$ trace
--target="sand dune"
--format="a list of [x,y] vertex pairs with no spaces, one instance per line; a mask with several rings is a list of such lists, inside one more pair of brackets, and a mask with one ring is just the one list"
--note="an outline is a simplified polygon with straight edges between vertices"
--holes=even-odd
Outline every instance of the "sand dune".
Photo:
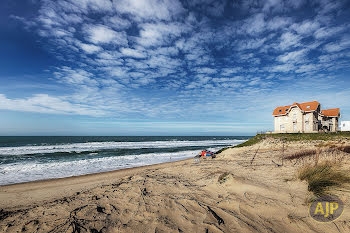
[[[282,163],[281,155],[304,148],[316,147],[317,143],[291,143],[284,145],[286,151],[282,153],[282,145],[275,141],[265,141],[250,147],[230,149],[223,152],[215,159],[203,159],[198,162],[191,159],[177,162],[92,175],[0,187],[0,232],[7,232],[350,232],[349,193],[340,191],[337,193],[346,204],[344,214],[333,223],[318,223],[308,216],[308,205],[307,200],[312,194],[307,191],[307,184],[296,179],[296,171],[306,160],[299,163],[284,161],[282,166],[275,166]],[[344,166],[350,166],[347,157],[344,161]]]

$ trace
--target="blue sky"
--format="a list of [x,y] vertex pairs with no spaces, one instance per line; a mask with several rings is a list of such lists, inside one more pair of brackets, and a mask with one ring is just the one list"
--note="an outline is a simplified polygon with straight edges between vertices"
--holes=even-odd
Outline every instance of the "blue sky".
[[26,0],[1,0],[0,12],[0,135],[252,135],[261,130],[271,130],[273,126],[272,110],[277,106],[316,100],[325,108],[341,107],[342,120],[350,120],[350,6],[349,1],[313,0],[222,1],[196,0],[189,1],[171,0]]

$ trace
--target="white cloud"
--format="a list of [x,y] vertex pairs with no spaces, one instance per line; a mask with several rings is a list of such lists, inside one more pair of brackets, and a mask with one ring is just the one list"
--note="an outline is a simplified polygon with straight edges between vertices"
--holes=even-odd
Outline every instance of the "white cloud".
[[267,28],[270,30],[276,30],[282,28],[284,28],[292,23],[292,22],[291,18],[287,17],[275,16],[275,17],[268,21],[267,24]]
[[81,49],[85,51],[86,53],[90,54],[95,53],[102,50],[102,48],[98,46],[91,44],[80,43],[77,45],[79,45]]
[[54,73],[59,82],[65,83],[71,85],[75,85],[79,86],[82,85],[86,85],[94,87],[98,85],[98,82],[94,79],[94,75],[93,74],[81,69],[73,69],[69,67],[63,67],[59,68],[57,72]]
[[8,17],[11,19],[16,20],[22,23],[27,31],[28,30],[29,30],[34,27],[37,26],[37,23],[32,21],[30,21],[22,17],[16,15],[12,15],[12,14]]
[[73,35],[68,31],[67,31],[60,29],[54,29],[56,30],[52,30],[52,35],[58,37],[62,37],[69,36]]
[[248,85],[253,86],[260,85],[262,83],[261,78],[257,77],[253,78],[248,82]]
[[[320,8],[318,10],[321,15],[324,15],[333,11],[337,11],[338,10],[342,7],[343,1],[329,1],[326,0],[322,1],[316,1],[316,3],[320,5]],[[345,0],[344,2],[346,2]]]
[[319,58],[318,58],[321,63],[327,63],[329,64],[340,58],[343,58],[350,57],[350,53],[336,53],[332,54],[328,54],[319,56]]
[[111,17],[106,17],[104,20],[110,27],[115,28],[120,30],[122,29],[126,29],[130,27],[131,25],[131,23],[129,21],[118,16],[113,16]]
[[147,23],[148,24],[143,24],[141,25],[140,36],[141,37],[137,38],[137,42],[141,45],[146,47],[153,46],[159,46],[165,44],[169,44],[172,38],[173,39],[174,39],[179,36],[188,29],[183,27],[183,25],[176,23],[171,23],[167,24],[163,23],[157,23],[153,24]]
[[318,39],[323,39],[329,37],[330,37],[343,31],[347,28],[343,26],[338,26],[336,27],[323,27],[318,29],[314,34],[315,38]]
[[147,64],[152,68],[166,68],[172,70],[173,73],[175,71],[177,67],[181,66],[181,60],[177,59],[162,55],[156,55],[151,57],[146,61],[145,60],[145,64]]
[[123,45],[128,43],[125,32],[117,32],[106,26],[101,24],[97,24],[99,25],[85,25],[84,28],[84,32],[87,33],[87,40],[93,43],[98,44],[105,44],[112,43],[116,44]]
[[121,48],[120,50],[123,55],[126,56],[137,58],[144,58],[147,56],[144,54],[145,53],[138,50],[129,48]]
[[267,39],[268,38],[256,38],[258,39],[253,39],[243,40],[239,41],[237,45],[237,50],[255,49],[256,49],[262,46]]
[[[102,12],[111,11],[113,8],[112,2],[109,0],[69,0],[70,3],[75,6],[80,8],[81,9],[85,12],[89,11],[90,10],[96,12]],[[66,9],[68,10],[70,8]],[[68,7],[70,6],[66,6]]]
[[303,73],[308,72],[315,71],[321,68],[316,64],[304,64],[306,65],[301,65],[298,69],[297,68],[295,72],[298,73]]
[[37,94],[31,97],[19,99],[9,99],[4,95],[0,93],[0,109],[7,110],[27,112],[32,112],[54,114],[70,114],[79,115],[100,116],[108,113],[98,109],[95,109],[87,105],[73,104],[69,102],[63,98],[59,97],[53,97],[46,94]]
[[133,15],[135,20],[140,21],[146,19],[169,20],[174,16],[183,12],[184,10],[181,3],[177,0],[120,0],[114,2],[115,10],[121,13],[127,13]]
[[118,60],[116,59],[120,58],[120,53],[115,51],[104,51],[100,52],[97,56],[102,59],[107,59],[109,60],[113,59]]
[[307,49],[300,49],[300,50],[289,52],[282,55],[278,56],[277,60],[281,62],[287,63],[291,62],[295,63],[299,63],[303,61],[302,60],[306,55],[308,51]]
[[350,47],[350,36],[345,36],[338,42],[332,42],[325,45],[324,48],[327,52],[337,52],[346,49]]
[[295,47],[298,46],[299,42],[300,42],[301,38],[300,36],[290,32],[286,32],[284,33],[283,33],[280,39],[280,42],[279,47],[283,50],[287,49],[291,47]]
[[244,32],[249,34],[251,35],[255,35],[260,33],[264,31],[266,26],[266,23],[264,19],[264,14],[262,13],[258,13],[254,15],[245,20],[244,19],[244,23],[241,27],[241,28]]
[[211,68],[207,67],[199,67],[201,68],[197,68],[196,71],[197,72],[199,73],[212,74],[217,72],[216,69]]
[[297,32],[299,34],[306,35],[310,35],[314,33],[318,28],[319,30],[320,24],[316,21],[306,20],[299,24],[296,23],[291,26],[291,28]]
[[110,75],[118,77],[122,77],[126,76],[126,75],[128,71],[129,70],[125,67],[108,67],[107,70],[108,71]]
[[288,63],[286,64],[273,66],[271,70],[273,72],[288,72],[294,70],[295,68],[293,64],[288,64]]
[[300,7],[304,4],[305,4],[306,1],[304,0],[289,0],[285,1],[287,2],[287,7],[288,5],[296,9]]
[[282,10],[284,5],[283,6],[283,1],[281,0],[266,0],[264,5],[262,9],[263,11],[267,12],[271,10],[274,11],[280,11]]
[[64,23],[67,24],[75,24],[82,23],[84,18],[79,15],[73,13],[69,13],[69,14],[61,12],[61,15],[64,20]]

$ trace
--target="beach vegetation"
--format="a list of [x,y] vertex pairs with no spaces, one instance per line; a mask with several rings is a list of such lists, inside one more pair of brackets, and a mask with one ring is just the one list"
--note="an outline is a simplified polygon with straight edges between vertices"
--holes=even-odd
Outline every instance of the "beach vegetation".
[[228,178],[230,174],[231,173],[225,172],[221,174],[218,178],[218,182],[221,184],[225,182]]
[[292,154],[285,157],[285,159],[290,160],[302,158],[312,156],[316,154],[317,153],[316,149],[308,149],[304,150],[298,151]]
[[298,174],[298,178],[301,180],[304,180],[308,182],[308,190],[312,192],[317,196],[321,196],[326,194],[331,191],[330,188],[332,187],[336,188],[337,187],[347,187],[350,183],[350,176],[348,171],[341,170],[338,163],[333,163],[326,161],[313,166],[311,165],[307,165],[301,168]]
[[341,151],[345,152],[346,153],[350,153],[350,146],[341,146],[336,149],[339,149]]
[[327,141],[337,139],[349,139],[350,137],[350,132],[332,132],[330,133],[293,133],[273,134],[264,134],[264,136],[269,138],[280,139],[286,141],[316,141],[314,140]]

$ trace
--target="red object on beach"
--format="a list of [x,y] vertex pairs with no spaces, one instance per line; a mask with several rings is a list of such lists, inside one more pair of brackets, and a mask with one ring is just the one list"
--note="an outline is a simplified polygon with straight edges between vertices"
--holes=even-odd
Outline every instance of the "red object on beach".
[[201,156],[203,157],[208,156],[214,156],[214,153],[209,151],[204,150],[204,151],[201,152]]

